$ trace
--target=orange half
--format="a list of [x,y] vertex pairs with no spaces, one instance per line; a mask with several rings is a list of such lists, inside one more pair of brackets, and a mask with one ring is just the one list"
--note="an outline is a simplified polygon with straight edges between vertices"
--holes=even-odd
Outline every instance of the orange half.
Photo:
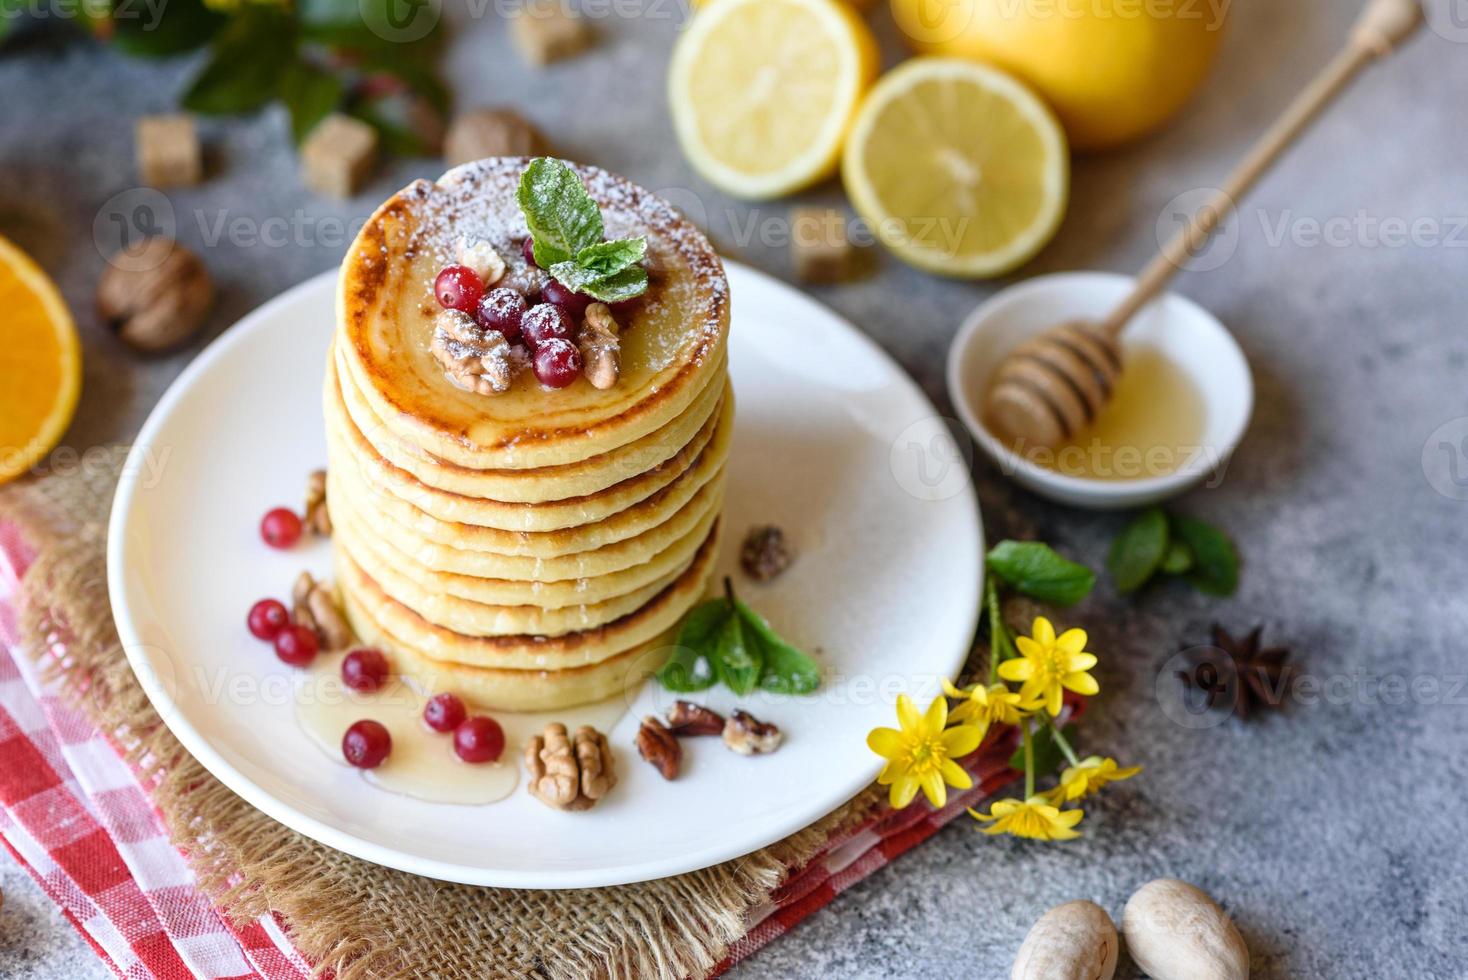
[[74,415],[81,387],[81,352],[73,319],[53,281],[29,257],[6,238],[0,236],[0,310],[5,325],[0,337],[0,483],[8,482],[33,467],[60,441]]

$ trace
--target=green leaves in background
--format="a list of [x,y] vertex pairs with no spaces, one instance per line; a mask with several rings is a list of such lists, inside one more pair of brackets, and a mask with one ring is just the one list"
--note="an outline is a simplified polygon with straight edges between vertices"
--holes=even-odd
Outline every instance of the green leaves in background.
[[[1050,724],[1046,724],[1033,731],[1034,770],[1033,774],[1034,778],[1060,772],[1066,763],[1065,756],[1055,737],[1055,728]],[[1011,757],[1008,764],[1010,768],[1021,772],[1025,771],[1025,761],[1023,745]]]
[[278,9],[250,6],[236,14],[214,40],[212,57],[183,96],[183,107],[204,114],[227,114],[254,111],[278,98],[283,78],[294,61],[294,28],[290,17]]
[[1041,601],[1066,606],[1073,605],[1086,597],[1094,586],[1095,574],[1089,568],[1064,558],[1044,543],[1005,541],[992,548],[987,557],[988,569],[1014,590]]
[[129,55],[147,58],[160,58],[195,50],[207,44],[227,23],[226,16],[208,8],[199,0],[168,0],[163,5],[151,6],[137,1],[87,0],[82,4],[86,17],[95,24],[107,24],[112,43]]
[[1223,532],[1203,521],[1168,514],[1159,508],[1151,508],[1134,519],[1114,541],[1108,560],[1108,569],[1120,592],[1127,594],[1139,590],[1159,574],[1186,575],[1198,590],[1212,595],[1227,596],[1236,592],[1239,575],[1239,560],[1233,544]]
[[732,585],[726,580],[726,596],[705,601],[693,609],[681,624],[674,653],[656,676],[664,688],[679,693],[697,693],[720,681],[741,697],[759,688],[781,694],[809,694],[818,687],[822,676],[818,663],[780,637],[766,620],[733,594]]
[[298,61],[287,68],[280,81],[279,94],[290,115],[293,139],[299,144],[314,127],[340,104],[345,89],[341,79],[313,65]]

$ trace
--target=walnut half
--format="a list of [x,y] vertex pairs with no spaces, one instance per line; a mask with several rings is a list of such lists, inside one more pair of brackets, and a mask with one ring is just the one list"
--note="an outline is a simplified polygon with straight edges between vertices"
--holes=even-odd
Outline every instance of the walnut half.
[[601,390],[611,389],[617,382],[620,371],[620,350],[619,327],[608,305],[600,302],[593,302],[587,306],[583,323],[578,334],[577,342],[583,361],[583,373],[590,384]]
[[487,395],[505,392],[514,380],[515,366],[510,346],[504,335],[497,331],[483,329],[467,314],[457,310],[442,310],[435,319],[435,329],[432,341],[432,353],[444,370],[448,380],[461,389]]
[[571,811],[589,810],[615,786],[616,778],[612,753],[604,735],[589,726],[580,726],[571,737],[563,724],[553,723],[546,726],[542,734],[529,739],[524,752],[524,761],[530,777],[529,792],[553,808]]

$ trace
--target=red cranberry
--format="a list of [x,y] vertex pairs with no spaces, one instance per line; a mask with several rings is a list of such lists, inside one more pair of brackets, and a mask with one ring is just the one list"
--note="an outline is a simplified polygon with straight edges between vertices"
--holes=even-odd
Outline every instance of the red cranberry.
[[267,545],[279,549],[289,549],[299,541],[302,531],[302,523],[300,517],[289,508],[274,508],[265,514],[260,525],[260,535]]
[[344,683],[351,689],[361,692],[377,691],[386,682],[390,671],[389,662],[383,653],[378,650],[369,648],[361,648],[350,651],[344,658],[341,665],[341,672]]
[[454,729],[454,749],[459,758],[468,763],[484,763],[499,760],[505,747],[505,736],[500,724],[488,716],[474,716],[463,721]]
[[542,301],[560,306],[573,322],[580,321],[593,298],[582,293],[574,292],[558,280],[552,279],[542,287]]
[[532,349],[538,349],[541,344],[553,339],[569,341],[574,337],[575,331],[574,325],[561,307],[547,303],[543,303],[530,308],[521,319],[521,327],[524,339]]
[[483,328],[497,330],[512,344],[521,338],[521,320],[528,308],[527,300],[523,294],[513,288],[502,287],[488,290],[479,301],[476,311],[476,320]]
[[435,296],[442,307],[472,314],[485,289],[478,273],[464,265],[450,265],[439,272],[435,281],[434,288]]
[[467,714],[464,704],[458,697],[450,693],[441,693],[430,699],[425,706],[423,714],[424,722],[434,731],[445,733],[455,730],[464,720]]
[[385,726],[375,720],[360,720],[351,725],[342,738],[342,752],[347,762],[357,768],[370,769],[380,765],[391,753],[392,743],[390,734]]
[[315,631],[301,625],[291,625],[282,629],[275,638],[274,642],[276,654],[280,660],[292,666],[305,667],[311,663],[319,650],[319,641]]
[[526,237],[522,243],[522,254],[526,262],[533,268],[540,268],[534,256],[534,243],[532,237]]
[[580,352],[575,345],[566,340],[552,339],[544,342],[536,349],[533,365],[535,373],[542,384],[551,388],[564,388],[573,383],[581,374],[582,364]]
[[258,639],[269,641],[274,640],[284,627],[290,623],[290,614],[283,604],[273,599],[263,599],[252,605],[247,618],[248,630]]

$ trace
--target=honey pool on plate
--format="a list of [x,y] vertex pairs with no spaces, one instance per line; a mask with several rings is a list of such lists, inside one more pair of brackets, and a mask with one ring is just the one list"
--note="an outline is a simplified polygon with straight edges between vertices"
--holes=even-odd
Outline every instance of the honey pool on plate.
[[1014,452],[1033,463],[1066,475],[1085,479],[1119,481],[1138,480],[1169,475],[1206,451],[1202,441],[1207,419],[1204,400],[1189,375],[1158,348],[1140,344],[1125,351],[1125,367],[1110,402],[1092,424],[1056,449],[1025,445],[1022,440],[1011,445]]

